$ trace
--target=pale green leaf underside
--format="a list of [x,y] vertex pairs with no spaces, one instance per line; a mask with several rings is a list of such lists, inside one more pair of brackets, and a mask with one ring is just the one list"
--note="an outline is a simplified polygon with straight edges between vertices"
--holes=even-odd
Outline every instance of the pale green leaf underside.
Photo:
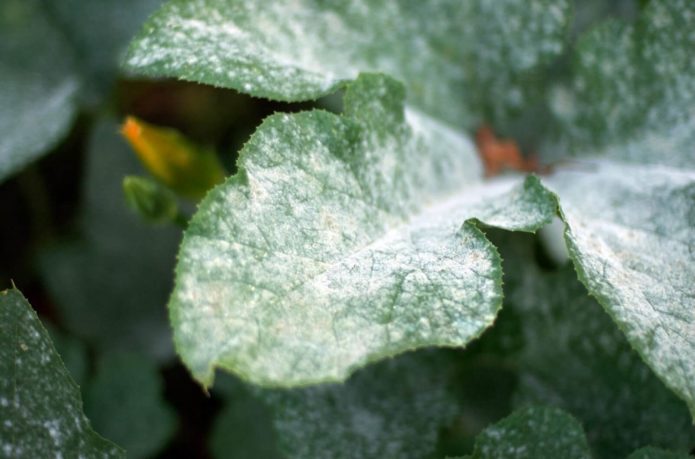
[[490,224],[514,230],[532,231],[549,222],[557,209],[553,198],[533,177],[523,184],[517,179],[502,179],[476,186],[479,167],[475,153],[465,138],[437,127],[418,115],[401,111],[402,88],[391,80],[377,75],[363,75],[347,88],[343,117],[319,111],[269,117],[243,149],[239,163],[240,173],[208,195],[190,225],[180,251],[176,285],[169,307],[178,351],[197,379],[210,385],[216,365],[233,371],[257,384],[289,386],[344,379],[357,367],[383,357],[424,346],[463,346],[491,324],[501,303],[500,257],[478,228],[465,220],[475,217]]
[[75,113],[75,98],[79,85],[79,79],[71,64],[72,52],[59,32],[45,18],[37,2],[26,0],[4,0],[0,6],[0,181],[19,170],[41,155],[63,136],[69,127]]
[[561,52],[570,9],[568,0],[533,0],[464,1],[444,0],[433,2],[381,1],[349,1],[173,0],[154,15],[131,47],[124,66],[131,72],[159,77],[173,77],[231,88],[253,95],[283,100],[307,100],[332,92],[342,82],[353,79],[361,72],[384,72],[404,82],[408,91],[408,103],[432,116],[456,126],[470,126],[479,121],[484,111],[488,117],[520,109],[538,85],[531,76]]
[[476,439],[474,451],[467,459],[554,459],[558,458],[571,459],[587,459],[591,458],[590,450],[581,424],[569,414],[557,408],[543,407],[529,407],[515,412],[508,417],[485,429]]
[[67,457],[80,457],[101,458],[124,457],[123,451],[95,433],[83,413],[79,390],[69,375],[53,346],[47,333],[29,304],[17,289],[0,292],[0,420],[0,456],[16,458],[31,458],[44,457],[49,452]]

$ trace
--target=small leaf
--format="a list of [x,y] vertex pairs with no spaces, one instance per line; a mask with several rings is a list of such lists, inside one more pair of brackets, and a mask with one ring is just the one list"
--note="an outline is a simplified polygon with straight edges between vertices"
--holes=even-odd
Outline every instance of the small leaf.
[[176,419],[173,410],[168,406],[163,398],[163,382],[156,368],[150,360],[140,355],[131,353],[115,353],[106,355],[99,360],[96,374],[85,391],[85,410],[97,429],[115,440],[128,451],[128,457],[135,458],[150,457],[164,446],[173,434],[176,426]]
[[530,407],[515,412],[508,417],[484,430],[477,438],[473,454],[468,457],[472,459],[554,459],[558,458],[571,459],[587,459],[591,458],[590,450],[580,423],[570,415],[560,409],[547,407]]
[[45,457],[47,452],[67,457],[93,457],[109,458],[124,457],[123,451],[94,432],[83,413],[79,389],[70,377],[41,323],[29,304],[17,289],[0,292],[0,421],[0,452],[4,457],[29,458]]
[[196,146],[175,130],[154,126],[132,117],[127,117],[121,132],[131,145],[146,168],[161,182],[181,195],[196,200],[201,198],[211,188],[222,181],[226,175],[216,153]]
[[154,223],[169,223],[177,220],[179,216],[178,204],[176,200],[176,196],[169,190],[149,179],[143,177],[133,176],[126,176],[123,181],[123,188],[126,201],[132,210],[139,214],[144,220]]

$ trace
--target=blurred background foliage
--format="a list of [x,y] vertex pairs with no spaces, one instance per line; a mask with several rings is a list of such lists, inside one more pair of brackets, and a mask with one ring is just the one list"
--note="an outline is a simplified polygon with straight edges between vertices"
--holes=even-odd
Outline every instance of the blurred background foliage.
[[[97,431],[127,449],[130,457],[272,458],[301,456],[303,444],[325,445],[326,457],[331,457],[331,448],[353,448],[355,458],[370,451],[357,438],[347,435],[356,407],[374,417],[384,431],[408,428],[414,437],[397,447],[417,450],[421,436],[427,436],[437,451],[429,457],[469,453],[476,434],[517,407],[538,399],[563,406],[587,422],[591,442],[604,458],[631,451],[637,439],[611,437],[594,414],[575,409],[576,400],[565,397],[573,375],[549,377],[547,360],[562,361],[577,342],[562,348],[549,333],[545,344],[532,339],[544,334],[542,316],[534,321],[535,330],[522,330],[523,299],[505,309],[497,325],[466,350],[436,350],[413,353],[363,369],[345,384],[294,391],[263,391],[249,387],[229,375],[220,375],[210,395],[193,382],[174,354],[166,310],[181,229],[175,225],[150,225],[128,208],[121,188],[124,176],[147,174],[119,132],[119,124],[130,114],[155,125],[173,127],[197,144],[214,149],[227,170],[233,174],[237,152],[263,118],[276,111],[297,111],[316,107],[340,111],[340,94],[312,103],[288,104],[256,99],[228,90],[175,81],[144,81],[125,78],[118,73],[118,59],[131,37],[161,0],[4,0],[0,9],[0,54],[0,133],[11,139],[18,122],[35,124],[35,138],[45,134],[46,142],[17,137],[12,147],[34,149],[31,160],[14,168],[0,184],[0,205],[4,216],[0,225],[0,288],[10,287],[11,280],[23,291],[50,331],[59,352],[82,391],[86,413]],[[555,264],[535,237],[494,234],[510,267],[505,283],[509,303],[520,297],[508,294],[524,282],[513,268],[514,258],[522,255],[536,260],[539,274],[560,277],[567,268]],[[577,1],[571,39],[607,16],[633,19],[643,1]],[[532,146],[534,137],[541,129],[543,107],[531,107],[502,130]],[[639,371],[628,371],[586,387],[595,399],[614,397],[611,378],[633,378],[655,397],[671,402],[670,394],[651,388]],[[51,127],[49,119],[21,117],[25,106],[50,100],[61,86],[61,122]],[[5,84],[11,72],[28,74],[25,88]],[[196,203],[180,200],[181,212],[191,215]],[[561,77],[567,62],[560,59],[552,69]],[[605,324],[587,325],[594,332]],[[432,406],[443,408],[432,416]],[[632,403],[636,412],[645,407]],[[586,293],[577,284],[578,296]]]

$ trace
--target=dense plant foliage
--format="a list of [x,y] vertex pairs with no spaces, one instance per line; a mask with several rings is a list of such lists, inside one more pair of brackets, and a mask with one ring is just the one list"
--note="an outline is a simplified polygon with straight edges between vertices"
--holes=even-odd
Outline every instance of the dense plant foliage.
[[[63,1],[5,0],[0,7],[0,202],[4,207],[0,306],[0,454],[9,457],[70,457],[453,458],[686,458],[695,446],[695,63],[695,3],[688,0],[615,1],[503,0],[372,1],[276,0]],[[524,158],[499,160],[495,149]],[[515,142],[494,140],[490,128]],[[481,132],[496,146],[483,148]]]

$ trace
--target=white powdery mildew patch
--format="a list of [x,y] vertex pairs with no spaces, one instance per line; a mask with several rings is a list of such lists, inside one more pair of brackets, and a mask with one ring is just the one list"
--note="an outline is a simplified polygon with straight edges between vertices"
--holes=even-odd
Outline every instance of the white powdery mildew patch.
[[692,200],[695,195],[695,173],[665,168],[617,165],[607,162],[588,163],[595,171],[565,172],[547,182],[558,194],[569,231],[568,236],[574,252],[572,256],[585,274],[587,287],[597,297],[626,335],[631,344],[666,384],[688,403],[691,412],[695,411],[695,289],[692,281],[695,277],[692,248],[695,244]]
[[451,422],[458,409],[458,400],[448,389],[451,376],[448,370],[451,355],[426,351],[406,355],[377,364],[368,371],[357,373],[344,384],[264,394],[274,408],[274,425],[288,458],[353,459],[378,457],[417,458],[425,457],[435,449],[439,428]]
[[[355,368],[385,356],[428,345],[463,346],[493,322],[501,300],[499,259],[493,247],[473,225],[463,225],[468,218],[489,216],[493,222],[516,229],[537,226],[548,217],[520,197],[528,193],[524,187],[513,189],[520,179],[503,179],[475,186],[481,169],[470,142],[423,115],[409,111],[403,124],[398,112],[371,101],[374,97],[392,98],[393,85],[383,78],[365,77],[356,83],[365,93],[351,93],[350,103],[360,108],[352,118],[317,112],[274,116],[265,122],[244,149],[240,166],[245,176],[218,188],[204,203],[189,229],[179,256],[179,272],[171,306],[178,350],[197,378],[210,384],[216,364],[233,370],[256,383],[294,385],[346,378]],[[502,218],[498,210],[506,206],[521,223]],[[428,155],[431,161],[422,167],[421,155]],[[471,177],[469,183],[461,183],[461,177]]]
[[[163,76],[174,76],[238,89],[255,95],[283,99],[303,99],[317,97],[331,90],[341,81],[353,79],[361,72],[382,72],[404,82],[408,90],[409,104],[453,125],[476,123],[480,114],[475,91],[466,91],[466,87],[486,87],[499,100],[500,111],[520,107],[525,98],[522,75],[560,53],[563,46],[563,32],[569,10],[567,1],[527,0],[505,0],[502,7],[489,8],[486,1],[462,2],[448,0],[441,2],[384,2],[353,0],[331,4],[293,0],[266,2],[261,0],[245,1],[196,0],[169,2],[152,20],[131,48],[127,62],[131,70]],[[487,54],[477,53],[478,49],[492,50]]]

